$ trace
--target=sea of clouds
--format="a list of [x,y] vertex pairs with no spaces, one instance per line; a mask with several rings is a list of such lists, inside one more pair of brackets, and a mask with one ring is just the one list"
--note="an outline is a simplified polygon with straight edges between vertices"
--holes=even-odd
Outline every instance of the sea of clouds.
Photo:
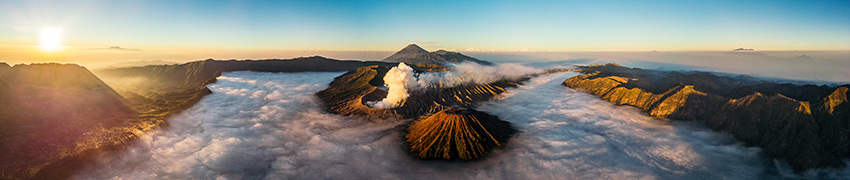
[[[774,162],[765,158],[758,148],[746,147],[732,138],[689,123],[672,123],[645,116],[636,108],[612,105],[589,94],[563,87],[560,82],[576,73],[561,73],[537,77],[518,88],[509,89],[504,98],[487,103],[478,108],[514,124],[520,131],[503,148],[499,148],[483,159],[469,162],[427,161],[419,160],[409,153],[403,141],[404,127],[412,120],[399,120],[379,123],[326,113],[314,95],[341,73],[277,73],[231,72],[220,76],[217,82],[208,86],[214,93],[203,98],[197,105],[169,119],[169,126],[148,134],[121,151],[100,156],[96,163],[86,168],[72,179],[561,179],[772,179],[791,171],[774,168]],[[833,176],[850,174],[847,170],[832,172]]]

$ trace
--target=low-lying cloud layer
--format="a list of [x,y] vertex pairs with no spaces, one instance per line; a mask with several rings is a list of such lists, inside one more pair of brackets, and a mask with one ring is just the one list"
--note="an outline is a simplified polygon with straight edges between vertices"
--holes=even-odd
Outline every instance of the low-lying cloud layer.
[[469,162],[421,161],[409,153],[402,139],[404,126],[410,119],[377,123],[325,113],[313,93],[323,89],[338,73],[271,73],[233,72],[223,74],[215,84],[208,85],[214,91],[195,106],[169,120],[169,126],[145,136],[122,151],[99,157],[97,164],[76,175],[74,179],[381,179],[684,179],[761,179],[778,177],[771,161],[764,159],[757,148],[745,147],[731,138],[687,123],[669,123],[645,116],[635,108],[613,105],[590,95],[563,87],[559,83],[575,73],[562,73],[534,78],[524,86],[509,90],[505,98],[484,105],[479,108],[512,123],[521,131],[504,146],[497,149],[483,159]]
[[443,73],[424,73],[419,76],[419,87],[439,86],[446,87],[453,87],[458,85],[470,83],[477,84],[486,84],[495,82],[501,80],[516,80],[525,77],[529,75],[543,73],[542,69],[530,67],[515,63],[505,63],[492,66],[481,65],[476,63],[464,63],[451,66],[451,70]]

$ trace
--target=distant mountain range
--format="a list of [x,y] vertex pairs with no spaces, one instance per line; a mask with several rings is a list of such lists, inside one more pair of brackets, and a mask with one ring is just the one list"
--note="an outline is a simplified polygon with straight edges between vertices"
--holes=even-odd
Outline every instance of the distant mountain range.
[[423,49],[415,44],[411,44],[392,55],[384,59],[384,61],[398,62],[413,63],[434,63],[439,64],[472,62],[484,65],[493,65],[493,63],[486,61],[481,60],[461,54],[462,53],[448,51],[444,50],[440,50],[433,52],[429,52]]
[[178,64],[180,63],[170,61],[158,60],[145,60],[141,61],[131,61],[118,63],[107,66],[106,68],[116,68],[131,67],[135,67],[153,65],[165,65]]

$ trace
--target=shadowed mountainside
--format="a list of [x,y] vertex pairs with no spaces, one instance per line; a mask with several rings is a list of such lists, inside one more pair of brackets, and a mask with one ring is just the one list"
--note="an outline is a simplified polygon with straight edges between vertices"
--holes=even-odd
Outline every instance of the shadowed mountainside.
[[84,67],[70,64],[32,64],[30,65],[17,65],[0,73],[0,178],[25,178],[30,177],[47,165],[67,157],[73,156],[82,152],[102,146],[107,146],[127,140],[130,132],[120,130],[137,116],[136,112],[127,105],[127,101]]
[[[8,101],[9,95],[11,91],[11,87],[4,81],[0,78],[0,103],[4,103],[4,102]],[[9,71],[11,68],[8,64],[0,62],[0,77],[2,77],[3,77],[5,73]],[[0,109],[0,113],[5,114],[4,109]]]
[[444,50],[440,50],[433,52],[429,52],[423,49],[415,44],[411,44],[392,55],[384,59],[384,61],[398,62],[413,63],[431,63],[438,64],[453,63],[474,62],[483,65],[493,65],[493,63],[481,60],[461,54],[462,53],[448,51]]
[[843,164],[837,157],[850,157],[850,106],[847,102],[847,93],[850,84],[837,87],[806,85],[782,84],[743,77],[731,77],[719,76],[704,72],[679,72],[657,71],[623,67],[615,64],[580,66],[579,70],[585,74],[569,78],[562,84],[568,87],[584,90],[619,105],[630,105],[642,109],[652,116],[677,120],[696,121],[714,130],[729,133],[745,143],[761,147],[768,156],[776,158],[786,158],[796,172],[811,168],[839,166]]
[[0,62],[0,76],[1,76],[7,72],[11,69],[11,66],[3,62]]

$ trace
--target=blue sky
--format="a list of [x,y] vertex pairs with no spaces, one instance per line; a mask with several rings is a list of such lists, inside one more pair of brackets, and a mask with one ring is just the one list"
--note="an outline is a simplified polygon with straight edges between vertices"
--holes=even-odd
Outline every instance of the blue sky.
[[347,50],[354,51],[371,50],[388,51],[398,49],[409,43],[418,43],[434,48],[464,50],[529,51],[635,51],[658,50],[682,51],[695,50],[725,50],[742,47],[766,50],[850,50],[850,1],[581,1],[289,1],[85,1],[4,1],[0,6],[0,45],[29,45],[39,42],[34,38],[43,27],[54,27],[62,30],[63,44],[67,46],[94,47],[122,46],[143,49],[164,48],[200,51],[207,49],[245,50],[250,49],[275,50]]

